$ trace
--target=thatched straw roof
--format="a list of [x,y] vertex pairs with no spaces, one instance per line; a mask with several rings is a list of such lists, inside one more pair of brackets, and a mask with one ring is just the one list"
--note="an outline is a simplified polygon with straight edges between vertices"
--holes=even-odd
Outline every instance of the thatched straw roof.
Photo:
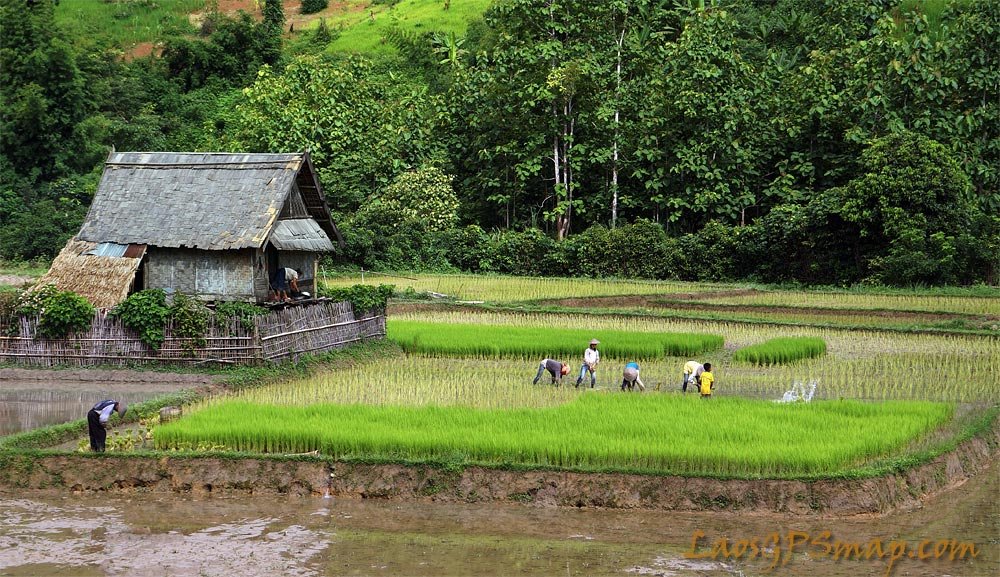
[[221,250],[262,247],[279,217],[291,200],[304,211],[301,217],[312,218],[330,239],[341,240],[307,153],[276,154],[184,153],[153,152],[147,153],[110,153],[86,220],[76,238],[83,241]]
[[[48,272],[39,279],[36,287],[54,283],[58,289],[72,291],[86,298],[95,306],[101,308],[113,307],[127,298],[137,270],[145,252],[145,246],[137,245],[125,246],[123,250],[109,251],[106,246],[100,246],[96,243],[71,239],[54,260]],[[123,256],[97,256],[86,252],[94,252],[102,254],[120,254]]]

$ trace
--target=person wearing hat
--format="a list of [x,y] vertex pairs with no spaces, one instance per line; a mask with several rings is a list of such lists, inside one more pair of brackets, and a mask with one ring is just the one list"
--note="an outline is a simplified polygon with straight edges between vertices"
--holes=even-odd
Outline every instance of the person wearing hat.
[[638,362],[629,362],[625,367],[623,371],[623,379],[621,387],[621,391],[632,391],[637,385],[644,393],[645,387],[639,376],[640,368]]
[[557,385],[561,385],[561,381],[562,377],[568,374],[569,370],[568,364],[558,361],[550,359],[543,359],[540,364],[536,375],[533,381],[533,384],[537,384],[545,370],[551,374],[552,384]]
[[596,384],[596,369],[600,361],[600,355],[597,349],[599,342],[597,339],[591,339],[589,346],[584,352],[584,359],[578,379],[575,386],[578,388],[582,382],[585,375],[589,372],[591,381],[591,388],[594,388]]
[[89,436],[91,449],[96,452],[104,452],[105,448],[108,424],[112,412],[117,411],[120,418],[126,413],[126,403],[114,400],[103,400],[94,405],[87,415]]

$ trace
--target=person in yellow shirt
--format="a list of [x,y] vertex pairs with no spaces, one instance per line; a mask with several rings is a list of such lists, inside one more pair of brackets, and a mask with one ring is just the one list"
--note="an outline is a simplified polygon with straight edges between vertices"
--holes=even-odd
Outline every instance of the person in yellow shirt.
[[706,399],[711,397],[714,386],[714,376],[712,372],[712,367],[711,363],[705,363],[703,366],[703,371],[700,377],[700,390],[701,398]]

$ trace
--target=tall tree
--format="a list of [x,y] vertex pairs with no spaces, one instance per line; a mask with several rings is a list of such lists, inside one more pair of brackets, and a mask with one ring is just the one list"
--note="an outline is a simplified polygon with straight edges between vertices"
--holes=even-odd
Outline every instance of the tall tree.
[[418,166],[438,155],[432,137],[433,117],[426,91],[402,81],[392,63],[384,64],[357,57],[342,59],[326,56],[303,56],[294,60],[279,74],[264,66],[253,86],[245,89],[234,111],[226,120],[219,146],[259,152],[309,150],[332,205],[345,212],[356,210],[376,190],[388,184],[399,173]]
[[72,154],[64,145],[71,140],[74,126],[85,114],[85,98],[82,81],[71,46],[59,37],[52,2],[25,2],[21,0],[0,0],[0,20],[3,24],[0,34],[0,151],[19,173],[26,175],[34,171],[44,178],[50,178],[59,174],[61,158]]
[[473,147],[464,149],[466,154],[475,155],[478,166],[486,165],[486,171],[470,178],[469,186],[487,190],[488,202],[503,205],[508,225],[520,217],[518,205],[526,205],[529,213],[541,212],[553,224],[558,237],[564,237],[572,227],[574,215],[583,207],[578,195],[579,171],[591,163],[579,132],[588,117],[594,114],[597,100],[604,95],[593,89],[598,68],[592,39],[600,20],[599,15],[608,9],[604,4],[577,0],[514,0],[495,4],[486,14],[485,21],[492,35],[485,51],[476,56],[473,68],[463,74],[454,97],[458,107],[468,112],[464,117]]
[[[660,168],[650,185],[662,191],[670,221],[694,216],[698,219],[717,217],[732,221],[740,220],[744,209],[757,204],[762,188],[762,166],[772,144],[778,138],[773,110],[771,69],[756,66],[741,55],[737,20],[725,10],[713,8],[694,12],[687,20],[679,39],[668,46],[663,63],[663,75],[654,80],[645,114],[649,127],[645,147]],[[658,146],[661,153],[653,157]]]

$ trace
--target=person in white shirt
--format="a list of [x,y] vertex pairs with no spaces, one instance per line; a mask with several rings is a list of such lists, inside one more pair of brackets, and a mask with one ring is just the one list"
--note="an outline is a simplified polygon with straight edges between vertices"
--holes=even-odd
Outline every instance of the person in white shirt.
[[126,411],[126,406],[124,402],[113,400],[103,400],[94,405],[87,415],[89,436],[91,449],[96,452],[104,452],[105,448],[108,424],[112,412],[117,411],[122,418]]
[[589,346],[584,352],[584,359],[579,376],[576,382],[577,389],[582,382],[585,375],[589,373],[591,381],[591,388],[594,388],[596,384],[596,370],[600,360],[600,354],[596,347],[600,342],[596,339],[591,339]]
[[683,370],[682,393],[686,393],[687,388],[690,386],[696,391],[698,391],[700,386],[700,378],[705,369],[702,364],[694,360],[690,360],[685,363]]
[[289,290],[290,287],[292,293],[298,293],[298,281],[302,273],[300,269],[296,269],[284,267],[278,269],[272,282],[278,301],[287,302],[291,300]]

